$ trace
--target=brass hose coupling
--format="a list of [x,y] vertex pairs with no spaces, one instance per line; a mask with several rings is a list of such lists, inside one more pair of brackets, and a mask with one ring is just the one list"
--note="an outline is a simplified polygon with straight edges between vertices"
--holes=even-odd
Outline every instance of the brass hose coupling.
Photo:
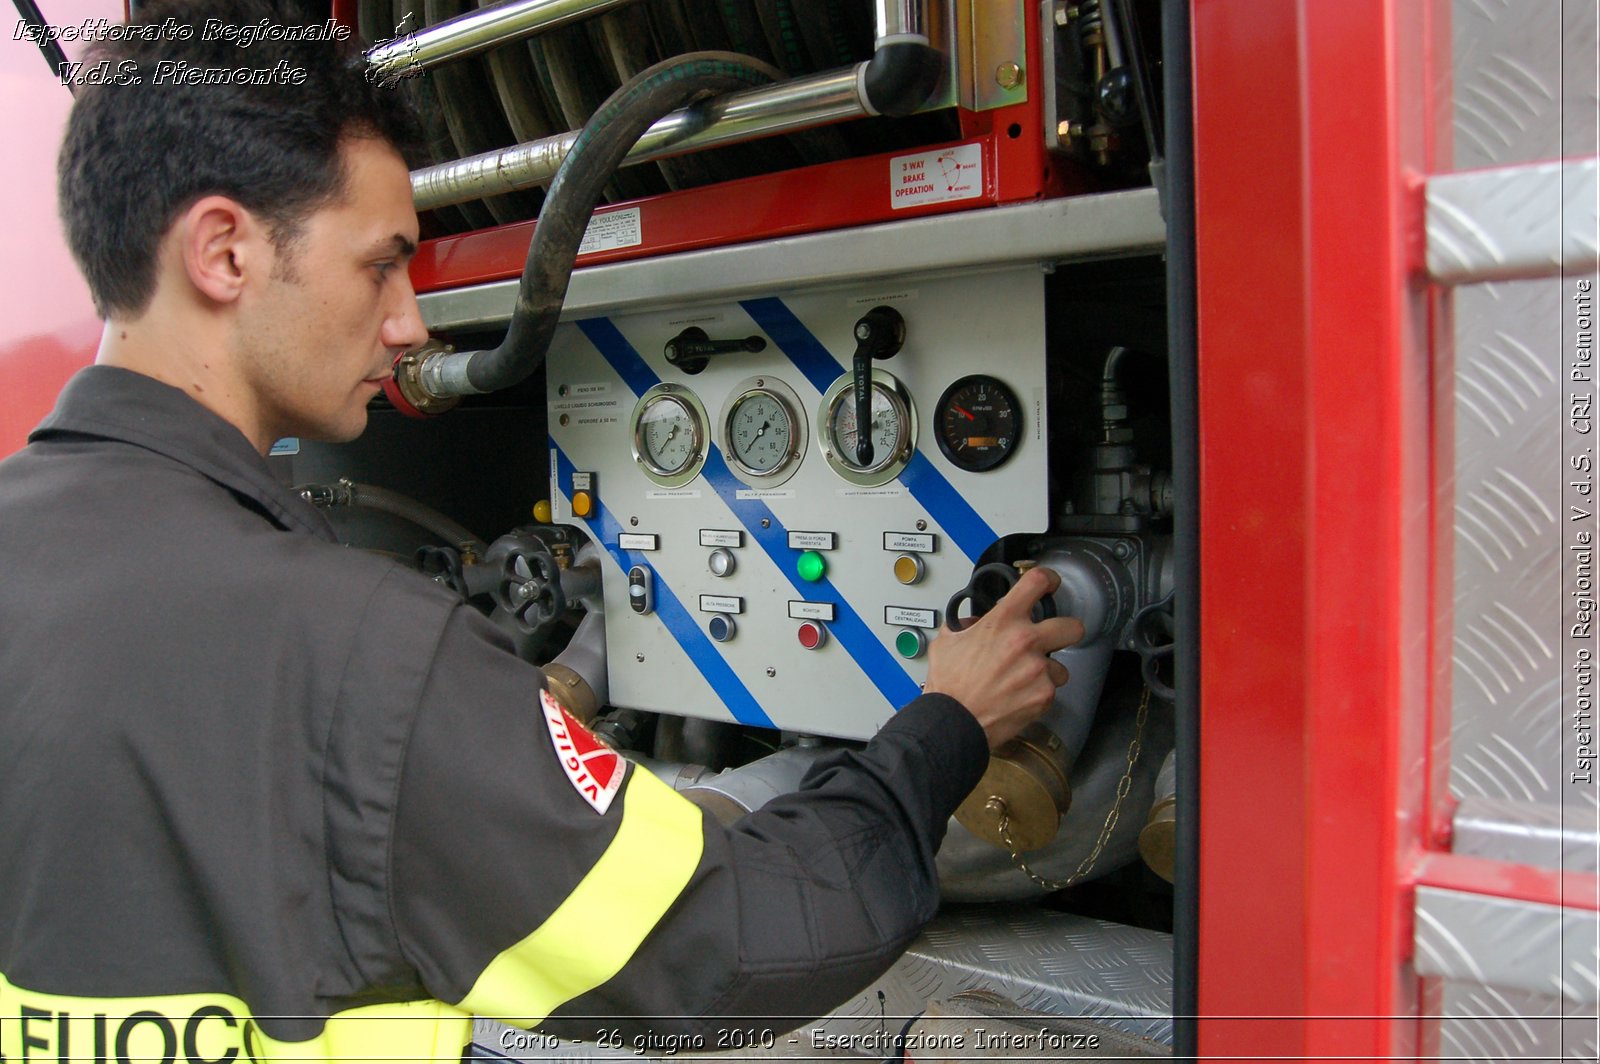
[[1035,722],[990,756],[990,763],[978,785],[957,810],[954,817],[971,833],[1004,850],[1032,851],[1045,847],[1057,836],[1062,818],[1071,805],[1071,790],[1068,780],[1070,766],[1060,739],[1044,725]]

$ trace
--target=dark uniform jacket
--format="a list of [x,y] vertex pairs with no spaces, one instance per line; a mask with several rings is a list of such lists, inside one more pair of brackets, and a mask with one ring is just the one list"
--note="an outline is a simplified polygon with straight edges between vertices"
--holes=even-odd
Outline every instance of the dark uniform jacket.
[[76,376],[26,449],[0,465],[0,1046],[4,1059],[458,1059],[475,1014],[589,1040],[599,1031],[708,1033],[719,1016],[792,1017],[786,1027],[830,1009],[884,970],[936,908],[933,857],[949,814],[979,778],[988,758],[982,730],[957,702],[929,694],[906,708],[863,751],[843,753],[812,772],[804,787],[726,830],[645,771],[634,768],[601,813],[541,708],[542,673],[513,654],[494,626],[447,591],[396,562],[338,545],[320,514],[279,483],[240,432],[179,391],[127,370],[93,366]]

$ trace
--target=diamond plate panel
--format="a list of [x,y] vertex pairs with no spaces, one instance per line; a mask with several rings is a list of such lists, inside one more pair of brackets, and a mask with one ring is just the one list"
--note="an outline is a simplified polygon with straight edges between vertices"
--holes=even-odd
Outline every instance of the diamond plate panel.
[[1594,268],[1596,261],[1597,177],[1600,161],[1590,157],[1430,177],[1426,187],[1427,264],[1430,276],[1439,284],[1557,275],[1562,272]]
[[[778,1038],[771,1050],[744,1049],[734,1058],[883,1059],[892,1055],[894,1036],[931,1004],[972,990],[996,994],[1030,1012],[1070,1018],[1090,1018],[1126,1033],[1171,1045],[1172,936],[1082,916],[1010,904],[987,906],[957,906],[940,913],[895,965],[876,983],[825,1017]],[[492,1021],[479,1020],[474,1024],[475,1060],[568,1061],[638,1058],[629,1048],[602,1050],[591,1044],[551,1043],[537,1035],[527,1036]],[[658,1058],[682,1062],[729,1058],[682,1050]]]
[[[1455,292],[1456,421],[1453,699],[1450,743],[1451,785],[1456,794],[1534,803],[1595,805],[1594,792],[1559,788],[1565,739],[1561,697],[1563,452],[1565,299],[1573,278],[1481,284]],[[1455,165],[1463,169],[1595,153],[1595,40],[1599,31],[1594,4],[1541,0],[1457,0],[1454,6]]]
[[1455,170],[1594,154],[1596,150],[1594,56],[1598,28],[1594,3],[1569,0],[1457,0],[1452,10],[1454,95]]
[[1560,998],[1587,1008],[1591,1015],[1600,998],[1600,917],[1591,911],[1423,886],[1416,892],[1415,963],[1418,975]]
[[1452,1019],[1441,1026],[1438,1059],[1487,1064],[1515,1061],[1539,1064],[1600,1059],[1600,1045],[1593,1008],[1568,1003],[1554,997],[1469,983],[1449,982],[1443,983],[1443,1012]]
[[1591,872],[1600,871],[1600,820],[1594,808],[1508,801],[1471,796],[1461,799],[1453,819],[1452,852],[1534,866]]
[[[1449,757],[1451,790],[1465,801],[1461,850],[1503,860],[1530,860],[1530,849],[1569,868],[1593,866],[1592,854],[1574,862],[1575,836],[1560,825],[1594,825],[1596,791],[1565,784],[1568,738],[1563,702],[1563,602],[1565,360],[1573,277],[1481,284],[1455,290],[1454,629]],[[1454,169],[1464,170],[1595,155],[1597,6],[1589,0],[1456,0],[1453,5]],[[1544,923],[1506,935],[1521,917],[1500,912],[1462,915],[1419,900],[1417,966],[1443,977],[1438,1050],[1441,1059],[1508,1061],[1597,1060],[1592,932],[1568,952],[1562,914],[1544,913]],[[1591,222],[1582,238],[1594,243]]]

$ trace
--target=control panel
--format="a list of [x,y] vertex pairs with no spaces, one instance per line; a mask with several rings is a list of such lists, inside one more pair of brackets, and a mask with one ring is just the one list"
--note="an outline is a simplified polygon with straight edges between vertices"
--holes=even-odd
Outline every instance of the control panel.
[[560,325],[547,358],[552,519],[581,526],[603,551],[609,701],[624,707],[846,738],[866,738],[918,691],[926,675],[927,650],[951,593],[965,585],[980,554],[1002,535],[1045,530],[1048,515],[1043,275],[1033,266],[852,288],[817,288],[731,303],[592,317]]

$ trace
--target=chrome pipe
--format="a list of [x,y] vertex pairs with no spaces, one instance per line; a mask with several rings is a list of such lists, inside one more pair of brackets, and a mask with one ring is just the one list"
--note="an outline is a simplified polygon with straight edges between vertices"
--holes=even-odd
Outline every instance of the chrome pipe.
[[365,54],[371,78],[384,84],[415,75],[429,68],[620,7],[635,0],[508,0],[495,6],[467,12],[431,27],[406,33],[369,48]]
[[927,40],[921,0],[875,0],[875,20],[876,32],[875,49],[896,38],[914,38],[925,44]]
[[[858,93],[858,67],[850,67],[721,96],[667,115],[649,127],[623,161],[630,165],[685,152],[823,125],[871,114]],[[417,170],[411,176],[415,209],[426,210],[544,184],[552,180],[579,134],[570,132]]]

